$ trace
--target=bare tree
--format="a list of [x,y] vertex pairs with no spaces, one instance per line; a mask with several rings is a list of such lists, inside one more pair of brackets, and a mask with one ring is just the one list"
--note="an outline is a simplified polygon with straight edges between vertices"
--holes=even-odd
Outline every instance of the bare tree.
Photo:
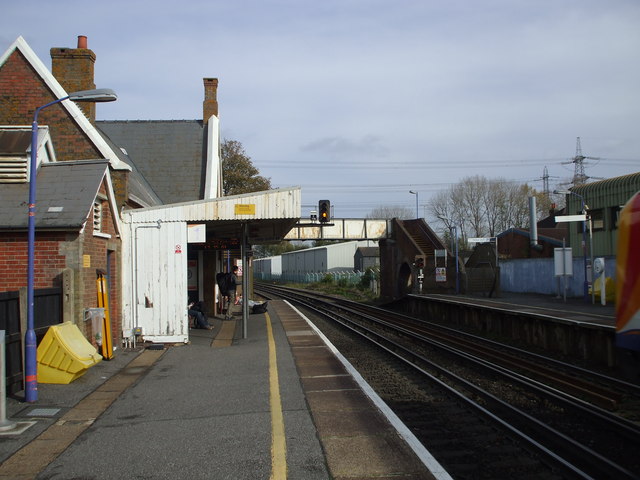
[[403,219],[409,219],[414,218],[415,214],[412,210],[406,207],[398,206],[379,206],[371,211],[367,216],[367,218],[374,219],[390,219],[394,218]]
[[454,187],[454,199],[457,198],[466,213],[467,223],[472,235],[478,237],[482,237],[487,233],[486,214],[486,206],[484,202],[488,186],[488,182],[485,177],[475,176],[473,177],[467,177]]
[[[526,184],[517,184],[501,178],[490,180],[482,176],[466,177],[448,189],[433,196],[429,204],[429,212],[442,226],[445,231],[449,232],[454,226],[458,228],[462,235],[481,237],[488,236],[495,236],[510,228],[527,228],[529,221],[528,197],[533,195],[539,196],[538,192]],[[542,213],[549,208],[549,202],[545,201],[538,205],[538,211]]]

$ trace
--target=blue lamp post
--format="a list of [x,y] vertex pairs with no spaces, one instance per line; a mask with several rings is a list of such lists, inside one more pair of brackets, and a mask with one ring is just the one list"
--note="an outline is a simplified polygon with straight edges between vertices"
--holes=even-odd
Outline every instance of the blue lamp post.
[[37,341],[34,328],[34,268],[35,234],[36,183],[38,138],[38,116],[41,110],[65,100],[70,100],[78,102],[108,102],[117,100],[116,93],[109,89],[95,89],[75,92],[36,108],[32,125],[30,163],[28,217],[28,260],[27,283],[27,330],[25,336],[25,402],[37,402]]

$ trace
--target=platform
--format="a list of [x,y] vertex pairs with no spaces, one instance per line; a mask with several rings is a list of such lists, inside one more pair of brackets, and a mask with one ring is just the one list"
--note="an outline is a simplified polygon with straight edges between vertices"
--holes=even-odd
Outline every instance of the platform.
[[246,339],[239,339],[235,321],[225,322],[215,318],[215,330],[190,330],[190,344],[159,349],[118,350],[113,360],[96,365],[84,376],[68,385],[39,385],[39,404],[28,405],[9,398],[7,406],[8,419],[37,422],[23,434],[0,436],[0,478],[95,478],[143,478],[320,479],[373,478],[416,479],[449,478],[425,450],[402,437],[402,427],[394,423],[358,379],[297,311],[282,301],[271,301],[267,314],[249,315]]

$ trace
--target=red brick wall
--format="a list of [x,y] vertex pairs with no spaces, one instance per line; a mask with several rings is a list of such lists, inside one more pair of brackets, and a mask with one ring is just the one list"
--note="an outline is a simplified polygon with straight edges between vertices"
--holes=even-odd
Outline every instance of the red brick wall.
[[[80,240],[81,244],[81,254],[76,299],[81,298],[82,304],[76,307],[82,311],[86,308],[94,308],[98,306],[97,289],[97,270],[110,274],[109,295],[109,308],[113,339],[115,345],[121,334],[121,319],[120,308],[121,304],[120,273],[120,242],[116,235],[110,204],[105,199],[102,203],[102,225],[101,232],[110,235],[110,239],[94,235],[93,216],[93,211],[91,210]],[[108,272],[108,264],[107,260],[108,252],[112,252],[110,269]],[[100,193],[106,196],[106,190],[104,182],[100,189]],[[84,260],[88,257],[90,267],[85,267]]]
[[529,237],[511,232],[499,238],[498,243],[498,253],[504,258],[544,258],[553,257],[556,246],[548,243],[543,240],[539,240],[539,244],[542,245],[542,250],[531,249]]
[[[28,63],[22,54],[16,50],[0,68],[0,124],[9,125],[32,125],[35,109],[56,99],[48,88]],[[102,156],[71,118],[64,107],[57,103],[41,111],[38,117],[39,125],[48,125],[58,161],[79,160],[98,158]]]
[[[62,253],[61,244],[74,236],[63,232],[36,232],[34,259],[34,287],[38,289],[57,287],[61,285],[61,273],[66,265],[66,255]],[[14,291],[27,286],[27,232],[23,233],[0,234],[0,291]]]

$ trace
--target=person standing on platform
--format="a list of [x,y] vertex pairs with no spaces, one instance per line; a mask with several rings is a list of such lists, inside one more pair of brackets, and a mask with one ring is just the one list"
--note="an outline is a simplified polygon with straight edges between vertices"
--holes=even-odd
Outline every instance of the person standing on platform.
[[225,316],[225,320],[231,320],[233,313],[233,308],[235,303],[236,297],[236,293],[237,285],[239,284],[237,274],[238,270],[238,266],[233,266],[232,271],[227,274],[226,285],[226,298],[227,306]]

